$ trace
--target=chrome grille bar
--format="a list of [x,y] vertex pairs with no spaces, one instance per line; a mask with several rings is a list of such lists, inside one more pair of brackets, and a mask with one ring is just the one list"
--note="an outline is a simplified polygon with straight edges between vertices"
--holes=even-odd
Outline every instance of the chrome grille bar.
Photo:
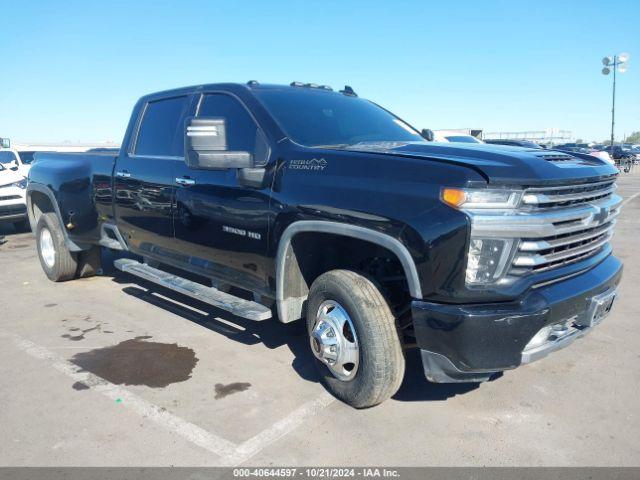
[[616,186],[613,179],[608,181],[595,182],[583,184],[555,187],[530,188],[525,191],[522,199],[522,203],[529,206],[546,208],[551,207],[558,207],[570,205],[584,204],[598,199],[610,197],[614,193]]
[[591,203],[563,208],[545,209],[538,211],[522,211],[509,215],[488,214],[476,215],[472,216],[472,228],[475,236],[487,238],[521,238],[532,239],[552,237],[564,234],[575,232],[607,223],[617,217],[620,211],[621,197],[615,194],[610,197]]
[[536,267],[567,259],[597,250],[608,242],[613,234],[608,233],[590,240],[588,243],[558,251],[553,251],[547,254],[522,254],[518,255],[514,258],[513,265],[517,267],[529,266],[530,267]]
[[537,251],[551,249],[582,242],[586,242],[612,231],[615,224],[615,219],[610,222],[588,230],[582,230],[572,235],[560,235],[553,239],[531,240],[524,240],[520,243],[519,250],[522,251]]

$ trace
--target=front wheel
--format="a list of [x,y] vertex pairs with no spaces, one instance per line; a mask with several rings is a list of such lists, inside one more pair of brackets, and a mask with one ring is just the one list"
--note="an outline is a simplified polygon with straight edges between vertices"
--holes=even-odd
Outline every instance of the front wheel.
[[37,223],[36,232],[37,246],[38,254],[42,268],[49,279],[56,282],[70,280],[74,278],[77,270],[77,258],[75,253],[69,251],[64,240],[64,235],[57,217],[54,213],[43,213]]
[[368,278],[355,272],[347,270],[334,270],[325,273],[315,280],[310,290],[307,311],[307,325],[312,352],[323,383],[330,392],[343,401],[357,408],[365,408],[379,404],[396,393],[403,379],[405,366],[405,361],[394,317],[380,289]]

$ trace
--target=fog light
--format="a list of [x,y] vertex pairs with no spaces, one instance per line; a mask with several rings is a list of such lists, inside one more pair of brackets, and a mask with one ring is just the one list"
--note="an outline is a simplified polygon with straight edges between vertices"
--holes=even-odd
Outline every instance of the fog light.
[[529,342],[526,346],[525,350],[536,348],[546,343],[550,336],[554,326],[546,326],[541,329]]

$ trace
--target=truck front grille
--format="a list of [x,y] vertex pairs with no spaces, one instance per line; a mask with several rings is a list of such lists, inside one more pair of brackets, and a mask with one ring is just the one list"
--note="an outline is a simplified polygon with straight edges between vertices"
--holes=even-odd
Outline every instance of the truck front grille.
[[612,236],[617,217],[620,211],[618,202],[611,203],[616,188],[615,179],[604,181],[556,187],[532,188],[525,190],[522,201],[524,207],[530,211],[556,211],[561,214],[550,222],[553,231],[553,235],[531,236],[523,236],[520,240],[512,263],[511,274],[518,276],[533,272],[543,272],[581,261],[598,254],[606,248]]
[[491,214],[477,214],[472,217],[472,235],[481,238],[512,238],[514,246],[506,269],[508,277],[520,277],[531,274],[546,272],[588,259],[610,248],[609,243],[613,235],[616,219],[620,212],[621,198],[615,194],[615,177],[602,181],[550,187],[541,187],[529,188],[524,191],[520,207],[512,213],[499,215]]
[[511,273],[521,275],[529,271],[541,272],[576,262],[596,254],[603,249],[612,237],[615,220],[612,220],[602,225],[570,233],[538,239],[522,239],[513,262],[513,268]]

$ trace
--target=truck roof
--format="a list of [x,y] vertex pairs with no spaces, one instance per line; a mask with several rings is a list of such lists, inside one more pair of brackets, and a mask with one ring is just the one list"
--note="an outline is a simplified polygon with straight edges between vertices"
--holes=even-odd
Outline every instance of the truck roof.
[[356,95],[350,87],[345,86],[345,90],[339,92],[333,90],[330,86],[311,83],[293,82],[290,84],[262,84],[256,81],[250,81],[246,83],[236,83],[230,82],[195,85],[166,90],[147,94],[141,97],[141,101],[149,101],[158,98],[164,98],[175,95],[184,95],[199,91],[220,90],[235,92],[241,91],[248,92],[254,89],[261,89],[282,90],[291,89],[291,90],[304,88],[329,94],[343,94]]

